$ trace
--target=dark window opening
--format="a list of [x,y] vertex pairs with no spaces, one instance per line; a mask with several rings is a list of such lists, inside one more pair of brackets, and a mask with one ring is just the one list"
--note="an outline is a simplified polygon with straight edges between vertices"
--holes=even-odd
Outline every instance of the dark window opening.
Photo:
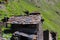
[[[26,25],[18,24],[11,24],[11,26],[9,30],[8,29],[9,34],[10,32],[13,33],[17,31],[22,32],[28,34],[36,34],[37,32],[37,27],[39,27],[35,24],[24,24]],[[4,32],[7,33],[7,31]]]
[[49,31],[47,30],[43,32],[43,40],[49,40]]

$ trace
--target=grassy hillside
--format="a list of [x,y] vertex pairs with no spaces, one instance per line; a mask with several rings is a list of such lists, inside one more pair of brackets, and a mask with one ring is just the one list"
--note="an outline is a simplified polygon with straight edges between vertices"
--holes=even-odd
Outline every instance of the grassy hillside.
[[[45,29],[49,29],[51,31],[52,30],[56,32],[57,32],[58,36],[58,40],[60,40],[60,11],[59,13],[60,9],[59,7],[60,7],[59,3],[60,1],[58,0],[57,1],[59,2],[55,2],[54,0],[53,1],[54,4],[50,4],[52,3],[48,4],[50,3],[43,0],[40,0],[41,4],[41,9],[40,7],[41,11],[40,12],[42,13],[43,17],[45,20],[44,24],[43,25],[44,30]],[[58,13],[57,14],[57,12],[58,12]]]
[[53,30],[53,31],[57,32],[58,36],[58,40],[60,40],[60,1],[59,0],[57,1],[51,0],[52,3],[48,2],[44,0],[40,0],[39,2],[40,4],[40,8],[37,7],[30,2],[26,0],[18,0],[20,1],[15,2],[17,1],[11,1],[7,4],[5,4],[5,9],[1,10],[0,11],[0,21],[4,16],[8,16],[9,17],[13,15],[24,15],[23,11],[28,10],[31,12],[38,11],[41,13],[45,21],[44,20],[43,29],[46,30],[47,29],[51,31]]

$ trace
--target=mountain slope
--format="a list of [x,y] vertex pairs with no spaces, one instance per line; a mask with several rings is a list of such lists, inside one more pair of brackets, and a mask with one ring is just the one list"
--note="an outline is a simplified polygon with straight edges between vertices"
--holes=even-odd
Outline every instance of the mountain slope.
[[40,0],[41,4],[40,8],[41,6],[40,10],[42,10],[40,12],[42,13],[43,17],[45,20],[44,24],[43,25],[44,30],[45,29],[49,29],[51,31],[52,30],[56,32],[57,32],[58,36],[58,40],[60,40],[60,11],[59,13],[60,9],[60,4],[59,6],[60,2],[59,4],[60,1],[59,0],[55,1],[56,0],[51,0],[49,1],[53,3],[46,2],[48,1]]
[[[54,1],[51,0],[52,3],[47,2],[43,0],[40,0],[41,4],[40,8],[41,6],[41,11],[40,11],[42,14],[45,20],[44,25],[43,26],[45,30],[45,28],[51,30],[52,30],[57,32],[58,36],[58,38],[60,38],[60,11],[59,13],[60,9],[59,7],[60,5],[59,4],[59,0],[58,1],[58,2],[56,2],[53,0]],[[59,40],[60,40],[60,39],[57,39]],[[54,3],[54,4],[53,5],[53,3]]]
[[[44,21],[43,27],[45,31],[47,29],[51,31],[54,31],[57,32],[58,35],[58,40],[60,40],[60,1],[59,0],[40,0],[39,2],[37,2],[37,4],[39,4],[40,8],[38,10],[42,15],[45,21]],[[30,1],[30,2],[32,2]],[[36,4],[36,3],[35,3]],[[38,5],[37,6],[38,6]]]
[[37,5],[34,1],[32,2],[29,0],[18,0],[20,1],[15,2],[17,1],[11,1],[7,4],[4,6],[6,7],[5,10],[0,10],[0,15],[1,13],[0,19],[4,17],[4,16],[8,16],[9,17],[13,15],[22,15],[20,14],[24,15],[23,11],[29,10],[31,12],[37,11],[41,13],[44,19],[45,20],[43,24],[43,28],[44,30],[48,29],[48,30],[57,32],[58,36],[58,40],[60,40],[60,0],[41,0],[37,1]]

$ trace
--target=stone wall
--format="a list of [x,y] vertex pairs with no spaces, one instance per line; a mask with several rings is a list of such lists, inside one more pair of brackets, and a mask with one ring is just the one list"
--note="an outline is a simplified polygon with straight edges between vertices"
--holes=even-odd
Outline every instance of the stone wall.
[[43,32],[43,40],[57,40],[57,36],[56,32],[51,32],[48,30],[47,30]]

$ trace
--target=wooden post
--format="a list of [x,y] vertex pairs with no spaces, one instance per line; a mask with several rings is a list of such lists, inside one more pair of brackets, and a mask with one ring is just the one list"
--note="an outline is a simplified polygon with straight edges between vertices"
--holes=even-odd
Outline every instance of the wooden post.
[[38,25],[38,29],[37,36],[38,34],[37,40],[43,40],[43,33],[42,24],[41,21]]

